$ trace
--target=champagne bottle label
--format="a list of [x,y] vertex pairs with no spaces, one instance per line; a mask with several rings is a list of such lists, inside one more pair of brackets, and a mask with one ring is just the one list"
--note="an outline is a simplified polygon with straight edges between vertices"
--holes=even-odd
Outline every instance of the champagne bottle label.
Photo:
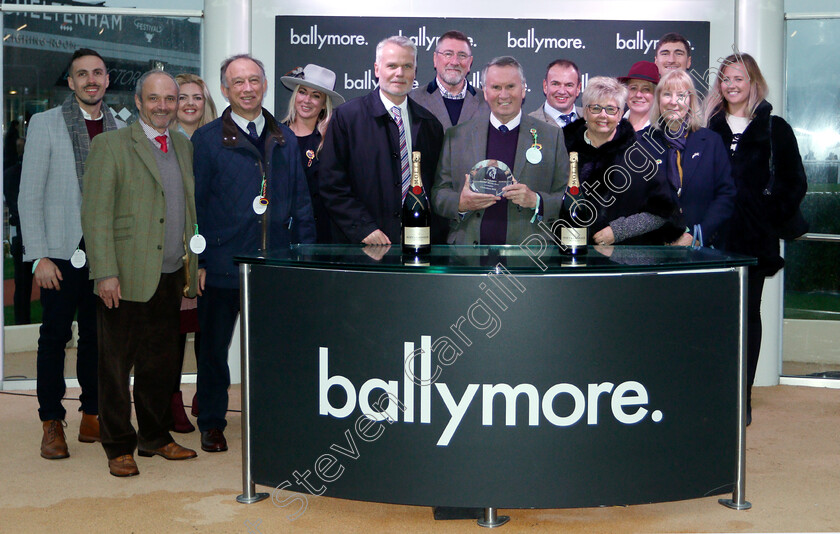
[[561,227],[561,243],[567,246],[586,246],[587,242],[587,228],[569,228]]
[[429,244],[430,240],[430,227],[405,227],[404,238],[405,244],[411,246],[420,246]]

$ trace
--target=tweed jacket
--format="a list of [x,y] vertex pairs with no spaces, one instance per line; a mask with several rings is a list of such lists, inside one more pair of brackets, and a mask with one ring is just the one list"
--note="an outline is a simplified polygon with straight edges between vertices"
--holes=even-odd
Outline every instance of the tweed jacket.
[[[427,85],[413,89],[409,96],[419,104],[431,112],[441,123],[445,132],[453,126],[441,94],[436,77]],[[476,115],[489,110],[484,98],[483,91],[474,87],[467,82],[467,90],[458,123],[464,123]]]
[[[476,163],[486,159],[488,131],[490,124],[490,114],[488,113],[459,124],[447,131],[432,193],[433,210],[449,221],[448,244],[467,245],[479,244],[481,221],[484,210],[468,212],[462,219],[457,208],[466,175]],[[554,127],[523,114],[520,123],[513,174],[516,179],[540,195],[544,220],[547,225],[559,217],[563,194],[568,181],[569,161],[561,128]],[[534,211],[509,202],[506,244],[519,244],[532,233],[539,232],[536,219],[532,222]],[[542,160],[537,164],[528,163],[524,153],[535,143],[530,129],[536,129],[538,141],[542,146]]]
[[[82,226],[85,236],[91,279],[101,279],[115,276],[119,278],[122,300],[147,302],[156,291],[161,273],[165,229],[164,220],[166,209],[163,185],[151,144],[138,121],[128,128],[101,134],[94,138],[88,158],[83,183],[85,193],[82,202]],[[196,218],[191,143],[187,138],[176,133],[173,128],[170,132],[170,148],[175,151],[183,180],[185,209],[185,238],[193,235]],[[197,260],[193,253],[186,250],[190,285],[188,296],[196,296]]]
[[[19,201],[21,227],[24,249],[24,262],[44,257],[68,260],[77,248],[82,238],[81,214],[82,192],[79,185],[72,142],[66,125],[61,105],[44,112],[33,115],[29,125],[23,163]],[[117,127],[122,129],[126,125],[116,118]],[[103,104],[102,113],[110,113],[109,109]]]

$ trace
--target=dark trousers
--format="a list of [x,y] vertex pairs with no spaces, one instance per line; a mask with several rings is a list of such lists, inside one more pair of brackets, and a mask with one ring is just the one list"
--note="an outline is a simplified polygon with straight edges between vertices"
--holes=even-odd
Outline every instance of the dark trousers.
[[15,325],[31,324],[31,305],[33,274],[32,271],[32,262],[23,262],[22,257],[22,245],[20,227],[17,225],[17,235],[11,239],[10,251],[13,258],[15,287],[14,294],[14,315]]
[[757,366],[759,358],[762,338],[762,324],[760,312],[763,289],[766,277],[763,275],[750,270],[748,276],[748,289],[747,300],[748,307],[747,314],[747,375],[748,385],[747,392],[748,406],[751,406],[751,391],[757,370]]
[[226,414],[228,406],[228,389],[230,385],[230,373],[227,362],[229,349],[237,316],[240,309],[240,289],[221,288],[206,286],[198,301],[199,325],[202,337],[197,360],[197,388],[199,412],[198,425],[201,432],[216,428],[223,430],[226,426]]
[[82,390],[80,398],[82,412],[93,415],[98,414],[97,368],[98,354],[97,341],[96,304],[98,299],[93,292],[93,282],[89,280],[89,271],[87,267],[76,269],[66,260],[50,258],[60,271],[62,276],[59,290],[42,289],[40,295],[43,312],[37,355],[37,394],[39,402],[39,416],[42,421],[65,419],[66,413],[61,401],[65,393],[64,366],[65,360],[65,347],[72,335],[72,323],[76,314],[79,329],[76,374]]
[[[99,394],[103,400],[100,413],[100,432],[103,446],[109,459],[132,453],[138,445],[145,450],[160,448],[174,440],[169,432],[173,422],[170,406],[172,390],[180,375],[178,351],[180,302],[184,285],[184,269],[172,273],[162,274],[156,291],[148,302],[136,302],[121,300],[118,307],[109,309],[98,298],[97,312],[99,328]],[[129,382],[132,366],[134,370],[134,399],[138,428],[137,433],[131,423],[131,401]]]

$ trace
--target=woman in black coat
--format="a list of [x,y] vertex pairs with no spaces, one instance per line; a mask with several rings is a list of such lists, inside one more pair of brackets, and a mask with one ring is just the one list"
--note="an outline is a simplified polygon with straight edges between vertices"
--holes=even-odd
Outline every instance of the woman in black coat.
[[330,220],[319,191],[318,173],[319,169],[319,156],[324,143],[324,135],[331,119],[334,107],[344,103],[344,98],[334,91],[335,77],[334,71],[309,63],[306,67],[296,69],[281,78],[282,83],[292,91],[285,118],[280,122],[286,125],[295,133],[302,156],[303,168],[307,181],[313,206],[313,213],[316,224],[316,243],[333,243]]
[[661,154],[663,163],[658,168],[684,218],[688,231],[672,244],[680,246],[698,245],[726,249],[729,220],[733,212],[736,190],[731,174],[729,156],[719,135],[703,126],[699,100],[692,79],[684,70],[674,70],[665,75],[656,87],[651,112],[651,128],[648,135],[641,136],[640,141],[650,154]]
[[673,223],[680,217],[664,182],[655,176],[650,178],[657,165],[638,144],[633,126],[619,115],[626,101],[627,89],[614,78],[596,77],[590,80],[582,96],[585,116],[564,128],[565,143],[569,152],[577,152],[579,156],[579,174],[583,195],[593,208],[592,222],[588,224],[589,244],[602,245],[622,244],[641,245],[661,245],[675,240],[683,233],[684,225]]
[[[778,227],[797,213],[798,207],[806,192],[807,182],[796,139],[792,129],[781,117],[771,116],[772,107],[764,98],[767,93],[767,85],[755,60],[748,54],[734,54],[726,58],[705,104],[709,128],[720,135],[729,151],[733,177],[737,190],[735,208],[730,224],[729,251],[755,256],[758,260],[757,266],[750,268],[748,284],[747,368],[748,372],[748,425],[751,420],[751,388],[755,377],[761,342],[760,302],[766,277],[774,275],[784,264],[780,251]],[[770,181],[771,141],[775,166],[775,175],[772,191],[766,191]]]

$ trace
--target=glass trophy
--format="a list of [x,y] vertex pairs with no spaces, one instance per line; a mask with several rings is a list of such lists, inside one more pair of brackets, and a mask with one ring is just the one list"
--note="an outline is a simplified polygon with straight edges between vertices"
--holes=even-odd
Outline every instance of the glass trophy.
[[502,189],[508,185],[514,184],[514,178],[510,169],[504,162],[492,159],[488,159],[477,163],[470,171],[470,189],[476,193],[489,194],[496,196],[502,196]]

